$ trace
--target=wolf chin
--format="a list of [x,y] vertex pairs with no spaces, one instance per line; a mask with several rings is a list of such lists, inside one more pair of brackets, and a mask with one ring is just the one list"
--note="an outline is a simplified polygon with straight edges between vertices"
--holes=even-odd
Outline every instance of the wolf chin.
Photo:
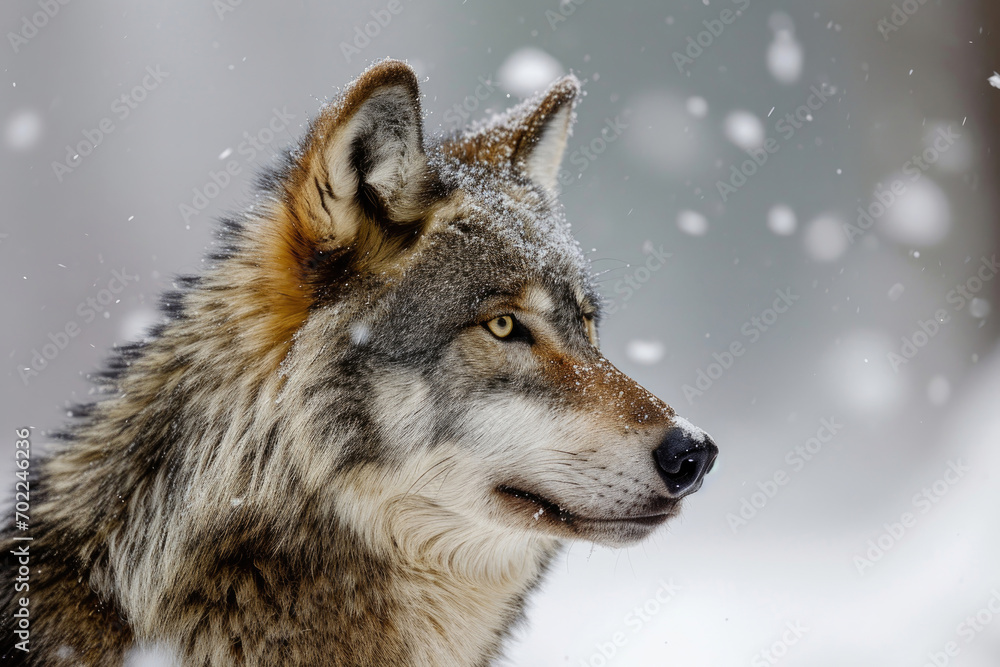
[[[601,305],[587,260],[571,236],[555,192],[580,83],[571,75],[500,116],[432,141],[424,140],[417,78],[406,63],[388,60],[373,65],[319,114],[302,139],[263,176],[252,208],[223,222],[206,270],[163,297],[164,320],[144,341],[120,348],[96,381],[100,400],[78,408],[51,455],[33,464],[30,591],[14,593],[17,547],[11,528],[2,535],[3,653],[14,665],[128,665],[139,652],[157,650],[184,666],[403,665],[486,665],[500,657],[504,641],[561,545],[571,539],[619,547],[638,542],[678,512],[681,498],[699,488],[718,451],[709,437],[614,367],[599,351],[597,333]],[[12,648],[20,597],[30,598],[30,652]]]

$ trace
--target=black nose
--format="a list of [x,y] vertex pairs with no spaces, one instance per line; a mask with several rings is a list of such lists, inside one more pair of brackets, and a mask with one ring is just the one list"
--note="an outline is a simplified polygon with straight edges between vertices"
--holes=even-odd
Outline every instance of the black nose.
[[664,479],[670,496],[678,499],[700,489],[704,477],[712,467],[718,453],[718,448],[707,434],[700,433],[696,435],[677,427],[673,427],[666,434],[660,445],[654,452],[654,456],[660,476]]

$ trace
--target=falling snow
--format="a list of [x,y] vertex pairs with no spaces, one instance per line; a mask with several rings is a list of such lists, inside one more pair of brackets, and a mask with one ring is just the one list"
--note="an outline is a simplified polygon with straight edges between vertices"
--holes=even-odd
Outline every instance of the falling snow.
[[727,138],[738,147],[744,150],[760,148],[764,144],[765,136],[765,130],[760,118],[751,112],[743,110],[736,110],[726,116],[724,122],[724,131]]
[[5,132],[6,144],[15,151],[27,151],[36,145],[43,135],[44,124],[40,115],[32,110],[23,110],[14,113],[7,121]]
[[563,73],[563,68],[555,58],[543,50],[533,47],[524,47],[510,54],[500,67],[497,73],[500,84],[507,90],[520,97],[527,97],[545,89],[551,82]]
[[653,365],[660,361],[663,357],[665,350],[664,346],[661,342],[644,340],[631,340],[626,347],[626,354],[628,358],[636,363],[647,365]]
[[708,219],[702,214],[692,210],[683,210],[678,213],[677,220],[677,225],[680,230],[685,233],[694,236],[704,236],[708,230]]
[[843,230],[843,221],[832,215],[827,214],[819,217],[810,222],[806,229],[803,242],[807,253],[812,259],[822,262],[832,262],[840,258],[848,247],[848,240]]
[[[936,245],[944,239],[952,225],[952,216],[950,203],[942,188],[927,175],[918,181],[908,184],[907,188],[887,210],[879,229],[888,237],[900,243],[907,245],[929,246]],[[899,176],[892,176],[890,181]]]
[[704,118],[708,112],[708,103],[703,97],[697,96],[691,96],[686,103],[686,109],[694,118]]
[[793,33],[787,30],[781,30],[776,33],[767,53],[767,60],[768,68],[774,78],[781,83],[788,85],[793,84],[799,80],[802,72],[804,56],[802,46],[796,39]]
[[991,313],[991,306],[989,301],[980,297],[974,297],[969,304],[969,312],[971,316],[977,319],[984,319]]
[[767,226],[770,231],[779,236],[788,236],[794,234],[797,227],[797,218],[794,211],[788,206],[779,204],[772,207],[769,211],[767,217]]

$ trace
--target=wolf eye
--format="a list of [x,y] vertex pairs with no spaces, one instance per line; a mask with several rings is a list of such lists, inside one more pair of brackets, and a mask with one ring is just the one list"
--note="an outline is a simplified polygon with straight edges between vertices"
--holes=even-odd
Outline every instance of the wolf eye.
[[520,342],[526,343],[530,345],[534,344],[535,340],[530,330],[511,314],[505,314],[484,322],[481,325],[497,338],[507,343]]
[[510,315],[505,315],[495,318],[487,322],[486,326],[491,333],[497,337],[502,339],[507,337],[514,331],[514,318]]

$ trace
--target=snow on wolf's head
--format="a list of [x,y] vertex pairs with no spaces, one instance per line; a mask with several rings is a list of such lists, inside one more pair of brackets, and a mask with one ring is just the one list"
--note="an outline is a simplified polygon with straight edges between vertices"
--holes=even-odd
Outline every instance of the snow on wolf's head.
[[404,62],[384,61],[372,66],[315,120],[303,141],[270,180],[275,196],[254,232],[242,237],[242,254],[252,259],[251,279],[263,301],[261,334],[284,345],[278,356],[283,382],[275,409],[287,416],[290,457],[313,496],[326,499],[324,507],[377,544],[395,544],[416,554],[491,541],[511,545],[573,537],[616,546],[634,542],[677,513],[681,498],[699,488],[718,451],[709,437],[614,367],[599,351],[597,333],[600,305],[587,262],[571,235],[556,197],[557,175],[571,126],[580,83],[571,75],[502,115],[434,141],[424,141],[417,79]]

